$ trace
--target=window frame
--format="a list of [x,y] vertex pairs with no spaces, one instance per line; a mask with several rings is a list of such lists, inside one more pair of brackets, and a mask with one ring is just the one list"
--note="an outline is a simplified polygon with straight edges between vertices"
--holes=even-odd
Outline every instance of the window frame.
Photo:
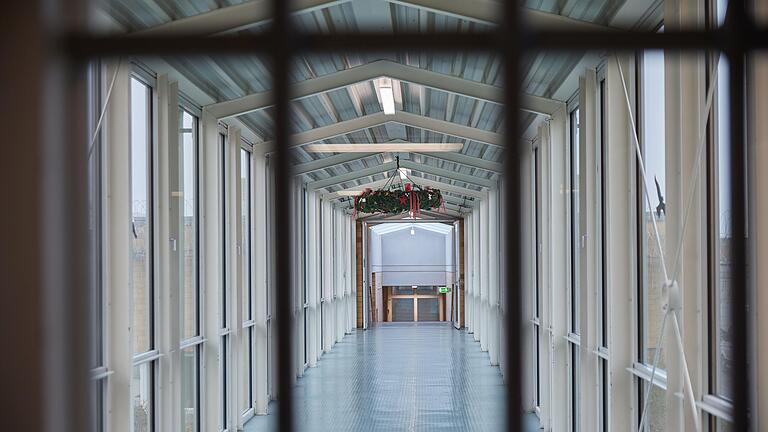
[[[194,176],[194,222],[195,244],[194,255],[195,309],[195,334],[185,338],[183,329],[185,324],[180,321],[182,327],[180,345],[181,356],[184,350],[194,347],[195,354],[194,397],[196,405],[195,419],[196,431],[202,431],[202,376],[201,372],[203,349],[205,339],[202,334],[204,308],[201,284],[201,255],[201,198],[202,182],[200,157],[201,151],[200,117],[198,110],[180,96],[179,117],[179,146],[183,148],[183,134],[191,133],[194,152],[192,172]],[[184,161],[183,157],[178,160],[179,172],[179,182],[185,196],[188,192],[184,187]],[[184,218],[185,208],[183,200],[179,210],[180,224],[179,238],[183,238],[185,229]],[[190,116],[192,120],[192,130],[188,132],[183,123],[185,114]],[[179,308],[183,310],[186,299],[186,293],[181,293]],[[180,272],[180,280],[184,281],[187,267],[181,267]],[[182,247],[181,254],[185,253]],[[182,423],[186,420],[182,417]]]
[[[150,432],[158,430],[157,400],[158,366],[158,361],[161,355],[156,345],[157,334],[159,294],[157,277],[158,259],[157,249],[159,240],[156,234],[157,221],[158,216],[155,207],[158,194],[157,137],[157,104],[156,81],[153,76],[136,63],[132,63],[129,81],[129,87],[135,81],[144,86],[147,93],[147,150],[147,184],[146,188],[147,198],[147,222],[149,226],[148,233],[149,241],[147,241],[149,273],[147,280],[149,287],[148,299],[150,308],[149,317],[149,350],[138,353],[132,352],[132,371],[145,365],[148,367],[149,390],[148,401],[150,406],[148,423],[150,428]],[[129,169],[129,188],[132,188],[132,169]],[[133,327],[133,308],[131,308],[130,322]],[[129,104],[129,116],[133,115],[133,106]],[[132,213],[132,205],[133,195],[130,193],[131,200],[129,204]],[[132,272],[131,272],[130,287],[133,291]],[[131,416],[131,425],[135,424],[132,411]],[[133,388],[129,397],[133,398]],[[133,293],[129,300],[133,302]],[[133,214],[129,217],[133,220]]]

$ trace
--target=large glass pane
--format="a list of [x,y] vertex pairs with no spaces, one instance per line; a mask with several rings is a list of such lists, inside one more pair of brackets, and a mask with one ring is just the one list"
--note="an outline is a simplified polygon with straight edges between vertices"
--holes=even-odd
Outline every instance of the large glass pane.
[[[733,399],[732,368],[733,357],[732,342],[733,332],[731,315],[733,282],[732,245],[734,235],[732,219],[731,192],[732,184],[730,166],[731,162],[730,141],[731,127],[730,123],[729,102],[730,95],[729,82],[730,77],[728,60],[725,55],[721,55],[717,67],[717,74],[715,108],[715,132],[716,145],[715,158],[717,200],[715,207],[715,223],[714,262],[715,278],[714,282],[715,292],[712,300],[714,304],[713,329],[713,354],[715,379],[713,392],[727,399]],[[727,0],[716,0],[716,21],[721,25],[724,20],[728,2]]]
[[[663,314],[662,307],[663,301],[661,288],[665,280],[663,269],[662,253],[665,241],[665,100],[664,77],[664,51],[646,51],[643,56],[641,76],[642,84],[641,107],[641,139],[646,172],[646,189],[651,198],[652,208],[649,207],[644,191],[639,190],[640,233],[642,254],[641,307],[641,348],[640,361],[652,364],[657,347]],[[654,219],[658,228],[661,245],[660,250],[653,227]],[[661,351],[659,367],[665,368],[664,353]]]
[[182,340],[199,335],[199,321],[198,252],[198,191],[197,185],[198,173],[197,118],[186,111],[182,111],[179,155],[180,169],[180,183],[181,209],[180,207],[182,250],[183,254],[180,261],[182,280],[182,303],[181,308]]
[[599,271],[600,281],[598,285],[599,295],[599,307],[600,311],[599,326],[599,334],[600,344],[603,348],[608,346],[607,339],[608,314],[607,313],[607,265],[606,258],[607,244],[606,213],[607,209],[606,190],[606,154],[607,144],[606,103],[605,92],[606,80],[602,79],[599,86],[599,99],[600,110],[599,114],[600,124],[599,137],[600,135],[599,158],[598,170],[600,174],[599,177],[600,209],[597,213],[599,219],[598,223],[599,229],[598,233],[600,237],[599,245],[600,249],[598,254],[600,270]]
[[571,364],[571,427],[571,431],[576,432],[580,430],[580,369],[579,346],[574,344],[570,344]]
[[241,255],[243,272],[242,276],[244,295],[246,302],[244,306],[245,320],[249,320],[253,318],[253,292],[251,280],[252,271],[251,260],[251,175],[251,153],[245,150],[241,149],[240,155],[241,165],[241,176],[240,180],[241,184],[241,207],[242,251]]
[[131,208],[132,218],[131,267],[130,272],[133,304],[132,315],[133,353],[140,353],[152,349],[152,324],[153,320],[152,289],[152,241],[152,199],[151,186],[152,182],[151,147],[151,89],[133,77],[131,83],[130,144]]
[[105,430],[104,418],[105,408],[105,391],[106,378],[93,380],[91,383],[91,393],[93,409],[91,413],[91,430],[95,432],[100,432]]
[[132,372],[131,393],[133,415],[132,432],[150,432],[154,430],[153,418],[154,414],[154,391],[153,362],[146,362],[134,367]]
[[[649,400],[643,432],[664,432],[666,429],[666,391],[657,386],[653,386],[649,395]],[[642,397],[645,397],[647,390],[648,383],[641,380],[642,386],[641,384]]]
[[199,425],[199,345],[195,345],[181,350],[181,410],[182,432],[197,432]]

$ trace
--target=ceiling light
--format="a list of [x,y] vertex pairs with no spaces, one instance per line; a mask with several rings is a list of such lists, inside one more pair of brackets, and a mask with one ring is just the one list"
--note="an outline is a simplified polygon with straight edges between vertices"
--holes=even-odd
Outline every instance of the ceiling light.
[[309,153],[354,153],[377,152],[457,152],[461,151],[463,147],[463,143],[359,143],[355,144],[343,143],[337,144],[307,144],[302,148]]
[[335,193],[340,196],[357,196],[363,193],[359,190],[342,190]]
[[413,285],[412,284],[412,289],[417,289],[418,287],[419,286]]
[[395,104],[394,95],[391,80],[387,78],[382,80],[379,88],[380,100],[383,111],[385,115],[395,115]]

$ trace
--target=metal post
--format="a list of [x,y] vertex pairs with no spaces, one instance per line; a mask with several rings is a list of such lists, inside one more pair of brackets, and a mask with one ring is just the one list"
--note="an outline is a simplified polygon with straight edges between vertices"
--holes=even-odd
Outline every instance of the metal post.
[[275,134],[277,145],[275,156],[275,184],[276,198],[275,202],[276,258],[276,285],[277,363],[277,378],[279,403],[278,418],[278,431],[291,432],[294,428],[292,388],[293,361],[292,314],[291,262],[293,258],[291,236],[292,227],[290,223],[291,201],[285,197],[290,196],[289,186],[291,182],[289,160],[290,132],[289,128],[290,114],[289,75],[290,61],[294,46],[288,1],[274,0],[272,4],[274,16],[271,32],[273,36],[273,84],[275,99]]

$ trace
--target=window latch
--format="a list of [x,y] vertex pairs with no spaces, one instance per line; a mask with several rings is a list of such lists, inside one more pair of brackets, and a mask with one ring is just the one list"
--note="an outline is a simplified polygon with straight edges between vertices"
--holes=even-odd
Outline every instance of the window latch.
[[173,252],[177,251],[177,239],[173,237],[170,237],[171,248]]

